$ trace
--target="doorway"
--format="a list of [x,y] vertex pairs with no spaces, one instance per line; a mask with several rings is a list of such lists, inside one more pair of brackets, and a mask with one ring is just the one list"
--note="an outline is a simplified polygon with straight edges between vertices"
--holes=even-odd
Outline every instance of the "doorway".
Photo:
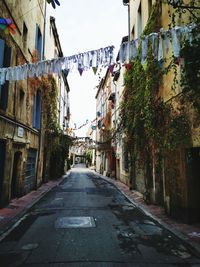
[[5,156],[6,144],[4,140],[0,140],[0,201],[2,200],[1,197],[2,199],[3,187],[4,171],[5,160]]
[[11,199],[16,198],[18,195],[18,182],[20,162],[21,152],[17,151],[19,152],[15,152],[14,156],[13,165],[12,179],[11,184]]
[[196,222],[200,222],[200,171],[200,147],[192,147],[194,148],[187,149],[186,152],[186,172],[188,184],[188,219],[190,223]]

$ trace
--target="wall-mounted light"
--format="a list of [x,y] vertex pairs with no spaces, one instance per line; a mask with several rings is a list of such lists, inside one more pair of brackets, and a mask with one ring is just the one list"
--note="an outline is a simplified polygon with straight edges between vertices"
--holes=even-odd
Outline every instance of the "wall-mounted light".
[[101,128],[102,130],[106,130],[104,129],[106,128],[104,122]]

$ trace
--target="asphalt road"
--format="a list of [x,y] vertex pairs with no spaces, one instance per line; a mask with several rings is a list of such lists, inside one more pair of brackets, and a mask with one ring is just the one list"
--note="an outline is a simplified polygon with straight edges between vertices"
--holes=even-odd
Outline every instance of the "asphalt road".
[[186,267],[191,266],[195,267],[200,266],[200,258],[185,244],[170,232],[168,231],[133,205],[128,199],[112,185],[107,182],[91,171],[79,165],[73,169],[69,176],[58,186],[53,189],[38,202],[23,219],[19,225],[0,243],[0,266],[5,267],[9,266],[13,267],[17,266],[30,267],[58,267],[69,266],[80,267],[84,266],[105,267],[128,267],[136,266],[140,267],[161,266],[175,266]]

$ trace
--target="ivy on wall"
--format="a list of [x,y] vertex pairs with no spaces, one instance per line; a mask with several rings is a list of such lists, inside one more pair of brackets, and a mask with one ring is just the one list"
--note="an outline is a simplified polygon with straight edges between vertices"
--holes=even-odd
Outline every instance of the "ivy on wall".
[[[131,63],[132,67],[127,70],[124,77],[125,85],[123,100],[121,104],[121,122],[125,131],[127,141],[130,154],[133,154],[132,158],[138,158],[138,155],[143,164],[148,159],[152,157],[152,153],[164,153],[168,151],[174,150],[178,147],[187,144],[190,138],[190,129],[188,120],[183,108],[175,108],[170,102],[164,103],[162,99],[159,96],[159,89],[162,83],[162,78],[166,71],[167,70],[161,68],[157,60],[152,54],[152,46],[149,45],[147,58],[145,66],[141,64],[140,54],[135,61]],[[158,14],[160,14],[161,5],[159,1],[154,4],[150,18],[146,27],[143,33],[145,35],[155,31],[161,28],[160,17]],[[141,43],[139,50],[141,54]]]
[[193,106],[197,111],[200,116],[200,41],[199,32],[200,34],[199,28],[195,33],[196,38],[191,43],[188,41],[185,42],[183,47],[181,51],[181,57],[184,58],[184,66],[182,70],[181,77],[181,83],[182,89],[186,99],[190,102],[191,102]]

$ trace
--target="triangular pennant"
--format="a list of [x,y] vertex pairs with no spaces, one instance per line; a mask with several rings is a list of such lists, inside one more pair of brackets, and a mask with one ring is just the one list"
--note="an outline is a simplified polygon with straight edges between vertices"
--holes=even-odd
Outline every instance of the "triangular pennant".
[[7,23],[5,18],[0,18],[0,24],[2,24],[6,25]]
[[113,74],[113,72],[115,64],[111,65],[110,64],[109,69],[110,73]]
[[95,75],[96,75],[97,71],[97,67],[92,67],[92,69]]
[[12,24],[12,20],[9,18],[4,19],[6,20],[7,25],[8,25]]
[[69,69],[64,69],[63,71],[66,77],[67,77],[69,73]]
[[132,68],[132,64],[128,63],[124,64],[124,65],[127,70],[131,70]]
[[7,27],[8,26],[4,24],[0,24],[0,28],[3,30],[5,30]]
[[78,69],[80,76],[82,76],[83,70],[82,68],[78,68]]
[[8,29],[10,33],[15,34],[16,34],[16,30],[15,32],[16,28],[16,25],[14,24],[10,24],[12,25],[9,25]]

